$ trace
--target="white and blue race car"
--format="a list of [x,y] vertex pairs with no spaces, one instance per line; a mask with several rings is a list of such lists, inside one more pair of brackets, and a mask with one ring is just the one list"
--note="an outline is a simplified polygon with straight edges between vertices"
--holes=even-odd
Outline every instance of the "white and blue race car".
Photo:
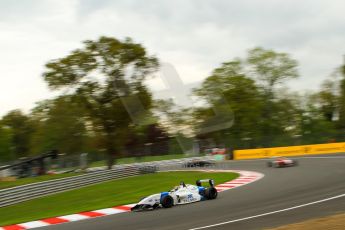
[[[202,180],[197,180],[196,185],[186,184],[182,181],[179,186],[175,186],[173,189],[168,192],[163,192],[151,195],[140,200],[139,203],[134,206],[130,211],[138,211],[151,210],[155,209],[159,207],[169,208],[175,205],[192,203],[195,202],[206,200],[216,199],[218,194],[217,190],[214,186],[214,181],[211,179],[206,179]],[[202,182],[208,182],[210,186],[206,187],[202,186]]]

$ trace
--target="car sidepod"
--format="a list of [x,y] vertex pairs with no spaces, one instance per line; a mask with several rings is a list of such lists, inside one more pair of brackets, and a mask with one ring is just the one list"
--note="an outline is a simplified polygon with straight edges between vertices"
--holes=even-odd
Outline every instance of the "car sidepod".
[[198,190],[196,189],[191,190],[190,188],[185,187],[180,189],[175,192],[174,191],[174,196],[175,194],[177,200],[177,204],[185,204],[195,202],[200,200],[200,195],[198,194]]
[[201,201],[202,201],[206,200],[205,193],[206,188],[202,186],[198,186],[198,190],[199,194],[201,197]]

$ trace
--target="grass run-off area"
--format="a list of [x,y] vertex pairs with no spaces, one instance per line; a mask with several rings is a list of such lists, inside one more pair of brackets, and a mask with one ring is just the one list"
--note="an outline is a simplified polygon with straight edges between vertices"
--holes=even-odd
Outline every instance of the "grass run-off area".
[[115,180],[70,191],[44,197],[6,207],[0,208],[0,226],[1,226],[58,216],[99,209],[128,204],[135,203],[141,198],[148,195],[169,190],[182,181],[193,185],[197,179],[214,179],[216,184],[218,184],[235,179],[239,175],[234,173],[216,172],[159,172],[161,173],[150,174]]
[[297,230],[326,230],[324,229],[331,230],[344,230],[345,228],[345,213],[341,214],[319,218],[313,219],[312,219],[301,222],[275,228],[270,229],[273,230],[292,230],[290,229]]
[[80,173],[63,173],[65,174],[60,174],[46,175],[34,177],[24,178],[18,179],[14,181],[0,181],[0,189],[3,189],[18,186],[33,183],[46,181],[56,179],[64,178],[73,176],[80,175]]

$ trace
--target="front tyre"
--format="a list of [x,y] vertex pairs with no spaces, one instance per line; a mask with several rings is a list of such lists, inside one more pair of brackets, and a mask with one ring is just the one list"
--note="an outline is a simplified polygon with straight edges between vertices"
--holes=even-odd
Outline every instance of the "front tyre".
[[[281,166],[279,162],[273,162],[272,165],[272,167],[276,168],[280,168]],[[282,165],[282,167],[283,167],[283,166]]]
[[166,208],[170,208],[174,205],[174,201],[172,197],[169,195],[168,195],[164,197],[163,198],[161,202],[162,207]]

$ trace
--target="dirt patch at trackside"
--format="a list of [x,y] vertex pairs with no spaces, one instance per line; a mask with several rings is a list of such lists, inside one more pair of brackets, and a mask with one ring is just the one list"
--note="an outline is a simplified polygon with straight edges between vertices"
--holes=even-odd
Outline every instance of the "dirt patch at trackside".
[[338,214],[340,215],[336,215],[315,219],[313,219],[302,222],[291,224],[284,226],[279,227],[270,229],[271,230],[292,230],[290,229],[299,230],[344,230],[345,228],[345,214]]

